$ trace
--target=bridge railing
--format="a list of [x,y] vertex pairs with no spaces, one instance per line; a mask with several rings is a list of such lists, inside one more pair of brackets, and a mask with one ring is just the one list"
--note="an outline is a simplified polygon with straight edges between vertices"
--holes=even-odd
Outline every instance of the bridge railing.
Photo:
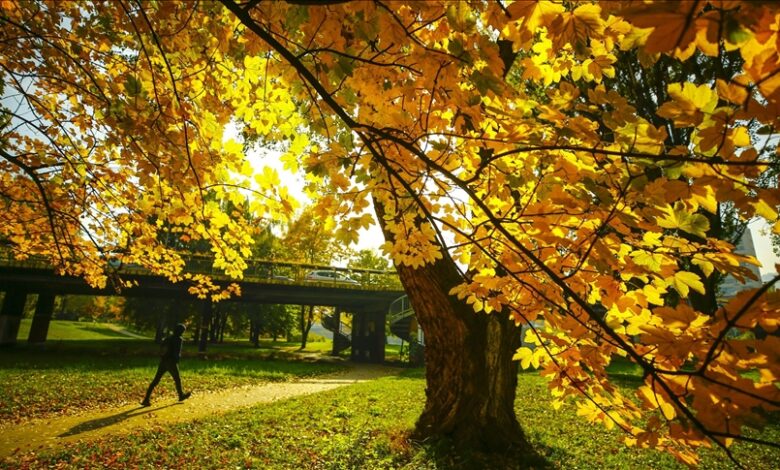
[[409,300],[408,296],[403,295],[391,303],[388,309],[388,319],[391,323],[400,319],[414,314],[412,307]]
[[[384,290],[403,290],[396,272],[366,269],[338,267],[288,261],[275,261],[255,259],[249,259],[244,274],[244,280],[285,284],[306,284],[345,288]],[[185,263],[184,272],[208,275],[218,279],[227,280],[228,278],[222,271],[214,267],[213,258],[202,255],[183,254],[182,257]],[[0,254],[0,266],[40,269],[51,269],[52,266],[48,258],[41,256],[31,256],[21,260],[14,257],[11,252],[3,250]],[[107,269],[116,270],[119,274],[144,275],[153,275],[150,271],[140,265],[129,263],[123,264],[113,260],[105,262]],[[313,271],[337,273],[341,276],[334,276],[335,281],[307,279],[307,275]],[[345,276],[353,282],[344,279]]]

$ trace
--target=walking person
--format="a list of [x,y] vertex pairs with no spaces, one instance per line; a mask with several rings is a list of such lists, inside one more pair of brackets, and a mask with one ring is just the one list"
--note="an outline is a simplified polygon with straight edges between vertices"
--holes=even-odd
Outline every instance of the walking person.
[[161,357],[159,365],[155,376],[149,386],[144,399],[141,403],[142,406],[147,407],[151,405],[150,398],[153,390],[159,382],[165,372],[169,372],[173,378],[179,398],[179,401],[183,401],[190,397],[191,392],[184,393],[181,384],[178,365],[180,359],[183,342],[182,336],[186,329],[185,324],[177,324],[174,329],[173,334],[165,339],[162,344],[165,346],[165,351]]

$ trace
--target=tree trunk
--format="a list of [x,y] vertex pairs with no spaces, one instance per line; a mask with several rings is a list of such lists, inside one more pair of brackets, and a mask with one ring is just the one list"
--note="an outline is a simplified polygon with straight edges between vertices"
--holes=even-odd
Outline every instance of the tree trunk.
[[[261,328],[260,322],[257,318],[253,317],[250,320],[250,341],[255,347],[259,347],[259,339]],[[254,313],[252,314],[256,316],[258,314]]]
[[222,316],[219,327],[219,342],[220,344],[224,342],[224,336],[226,327],[227,319],[228,317],[226,312]]
[[155,340],[154,341],[159,344],[161,343],[165,335],[164,333],[166,323],[166,319],[164,315],[159,317],[156,324]]
[[499,313],[490,315],[476,314],[469,305],[448,294],[459,281],[458,272],[443,259],[434,264],[415,269],[403,266],[398,267],[399,274],[425,336],[426,390],[426,405],[418,420],[413,437],[420,440],[438,437],[449,437],[456,446],[491,452],[523,448],[527,446],[524,434],[515,416],[514,406],[518,368],[512,356],[520,344],[520,331],[507,316]]
[[304,350],[306,347],[309,332],[311,328],[313,321],[313,314],[314,306],[306,306],[302,305],[301,308],[300,315],[301,343],[300,350]]
[[[449,294],[450,290],[462,281],[460,274],[451,259],[443,252],[444,257],[436,262],[415,269],[407,266],[397,266],[399,275],[425,337],[426,389],[426,405],[416,424],[413,439],[424,440],[445,437],[451,439],[456,447],[488,452],[531,451],[514,412],[518,367],[512,357],[521,342],[520,330],[506,314],[496,313],[489,315],[474,312],[471,306]],[[375,201],[375,206],[380,224],[384,223],[383,207]],[[385,232],[385,237],[391,240],[391,234]]]
[[208,332],[213,314],[213,304],[208,300],[201,303],[201,315],[199,329],[198,349],[199,353],[205,353],[207,348],[208,338]]

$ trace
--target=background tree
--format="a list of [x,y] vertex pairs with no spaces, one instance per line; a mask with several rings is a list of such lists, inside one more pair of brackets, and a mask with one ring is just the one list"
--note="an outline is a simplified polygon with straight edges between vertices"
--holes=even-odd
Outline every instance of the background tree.
[[[347,267],[353,269],[362,269],[386,272],[393,271],[394,269],[392,262],[379,252],[369,249],[362,249],[348,256]],[[353,273],[352,277],[363,285],[368,286],[368,285],[380,287],[397,287],[395,278],[369,273]]]
[[[281,243],[282,247],[280,251],[286,259],[295,260],[311,264],[329,265],[333,262],[345,256],[348,251],[345,245],[335,239],[335,221],[331,218],[323,220],[316,214],[317,207],[309,206],[291,223]],[[309,333],[313,324],[318,320],[319,309],[311,305],[301,305],[298,314],[298,327],[301,332],[301,349],[305,349]]]
[[[122,323],[130,325],[135,329],[140,331],[151,330],[155,331],[155,341],[159,342],[164,338],[166,331],[171,331],[176,324],[186,322],[193,318],[198,319],[197,311],[193,302],[184,302],[177,300],[158,298],[127,297],[124,303],[121,318]],[[193,328],[192,334],[199,334],[198,328]]]
[[[672,56],[661,56],[654,58],[636,50],[624,51],[616,55],[613,77],[604,76],[604,83],[607,89],[615,89],[636,109],[638,114],[657,127],[667,129],[666,145],[686,147],[697,144],[691,140],[697,136],[690,128],[675,126],[674,120],[658,113],[660,107],[672,98],[668,91],[668,84],[682,82],[715,85],[716,80],[729,80],[738,75],[743,65],[743,61],[739,51],[719,48],[716,54],[708,55],[698,50],[694,51],[689,60],[684,61]],[[709,225],[706,235],[737,245],[747,229],[749,219],[742,218],[734,204],[728,201],[722,203],[715,201],[708,209],[699,209],[698,213],[707,218]],[[722,298],[719,289],[726,275],[718,270],[705,270],[688,259],[685,269],[695,273],[701,278],[704,292],[690,291],[690,301],[697,310],[714,315]],[[666,164],[648,168],[646,172],[649,180],[668,175],[677,182],[688,184],[687,178],[679,172],[680,166]],[[778,164],[766,168],[759,177],[752,184],[763,189],[777,187],[777,175]],[[765,147],[759,149],[763,158],[770,160],[777,159],[772,147]],[[747,127],[753,138],[760,139],[760,125],[752,123]],[[684,234],[688,239],[696,235]]]
[[270,336],[275,343],[280,336],[285,339],[289,338],[292,332],[298,318],[297,314],[294,310],[294,306],[286,305],[260,304],[262,305],[253,306],[249,314],[250,322],[250,340],[256,347],[259,346],[259,342],[261,335]]

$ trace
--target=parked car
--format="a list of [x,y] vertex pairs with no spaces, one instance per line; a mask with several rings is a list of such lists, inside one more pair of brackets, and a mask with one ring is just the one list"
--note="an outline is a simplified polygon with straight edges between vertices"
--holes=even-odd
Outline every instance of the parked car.
[[358,285],[359,283],[353,279],[339,272],[323,270],[315,270],[307,273],[303,280],[313,282],[327,282],[345,284]]
[[271,279],[280,281],[291,282],[295,281],[291,278],[287,276],[279,275],[275,275],[271,277]]

